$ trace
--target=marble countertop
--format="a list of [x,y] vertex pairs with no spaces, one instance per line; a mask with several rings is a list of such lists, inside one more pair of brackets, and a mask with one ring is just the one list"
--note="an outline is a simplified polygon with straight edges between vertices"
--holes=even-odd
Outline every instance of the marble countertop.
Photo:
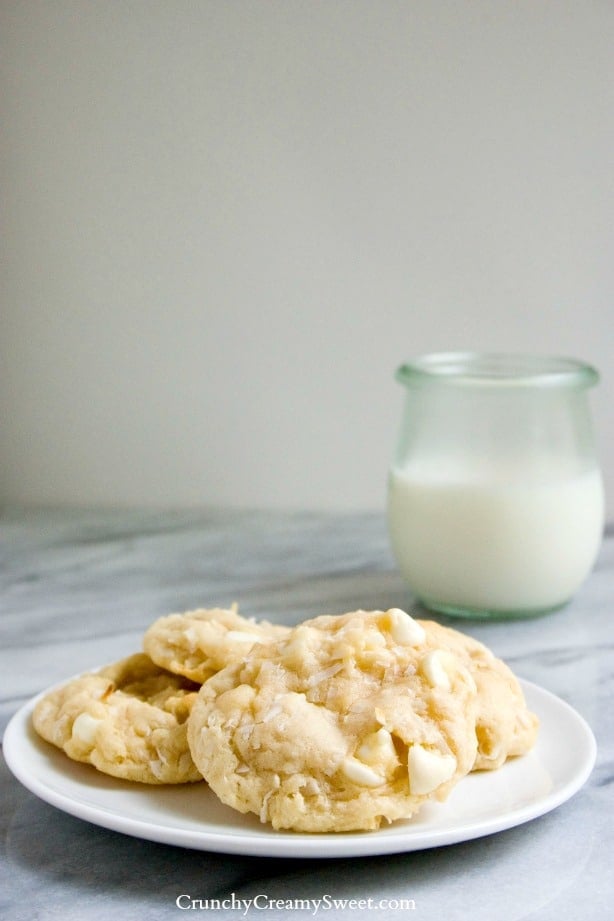
[[[570,800],[539,819],[495,835],[450,846],[388,856],[316,860],[239,857],[194,851],[134,838],[87,823],[51,807],[27,791],[2,764],[2,863],[0,869],[1,913],[5,921],[110,921],[160,921],[183,916],[176,897],[189,893],[201,917],[288,918],[287,899],[373,899],[378,909],[331,902],[294,911],[301,917],[394,919],[498,921],[584,921],[608,916],[614,897],[611,869],[614,840],[612,783],[614,779],[612,615],[614,611],[614,529],[608,529],[596,569],[572,603],[562,611],[529,621],[455,624],[491,646],[517,673],[568,701],[590,724],[598,742],[597,763],[587,784]],[[0,720],[3,728],[19,706],[40,690],[69,676],[129,654],[139,648],[144,630],[157,615],[198,607],[240,603],[242,614],[290,623],[324,612],[337,613],[356,608],[401,607],[423,617],[394,567],[382,515],[216,511],[174,512],[25,511],[14,509],[0,515],[0,676]],[[261,896],[249,910],[205,908],[206,900],[230,898],[238,900]]]

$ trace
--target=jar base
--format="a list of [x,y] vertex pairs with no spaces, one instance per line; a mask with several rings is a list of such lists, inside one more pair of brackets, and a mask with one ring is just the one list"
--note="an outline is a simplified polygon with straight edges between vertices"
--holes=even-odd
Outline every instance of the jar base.
[[538,618],[545,615],[563,609],[570,601],[568,600],[550,606],[517,610],[511,609],[481,608],[442,603],[420,595],[417,600],[424,607],[434,612],[457,618],[489,621]]

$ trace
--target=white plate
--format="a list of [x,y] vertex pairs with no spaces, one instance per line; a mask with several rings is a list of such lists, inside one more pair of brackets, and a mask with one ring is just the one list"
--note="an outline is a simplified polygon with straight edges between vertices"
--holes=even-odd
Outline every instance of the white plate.
[[31,714],[36,698],[20,708],[6,728],[3,745],[6,762],[13,773],[31,792],[50,804],[74,816],[100,826],[145,839],[201,850],[256,856],[318,858],[374,855],[410,851],[465,841],[507,829],[543,815],[569,799],[585,783],[595,763],[596,745],[592,732],[583,719],[565,702],[538,686],[522,682],[529,707],[540,716],[541,726],[537,744],[531,754],[508,762],[498,771],[472,774],[462,780],[444,804],[428,804],[411,820],[399,822],[375,832],[327,834],[280,833],[260,824],[256,817],[244,816],[221,804],[205,784],[153,787],[115,780],[85,765],[70,761],[62,752],[38,738],[31,725]]

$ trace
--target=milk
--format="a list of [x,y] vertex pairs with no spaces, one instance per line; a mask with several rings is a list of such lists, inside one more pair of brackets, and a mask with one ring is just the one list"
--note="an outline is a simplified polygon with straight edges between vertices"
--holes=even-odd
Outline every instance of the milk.
[[508,476],[502,470],[444,471],[417,465],[391,471],[389,483],[388,516],[391,545],[401,570],[414,593],[423,600],[443,607],[500,612],[527,612],[551,609],[564,603],[574,594],[593,566],[601,542],[604,514],[604,500],[601,476],[597,469],[574,475],[552,471],[547,478]]

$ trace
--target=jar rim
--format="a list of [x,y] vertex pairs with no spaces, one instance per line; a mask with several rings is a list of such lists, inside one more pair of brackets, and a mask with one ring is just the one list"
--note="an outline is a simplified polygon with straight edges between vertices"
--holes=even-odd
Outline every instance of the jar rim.
[[479,352],[437,352],[418,356],[401,365],[395,373],[395,379],[407,386],[425,384],[459,385],[481,387],[575,387],[584,389],[596,385],[599,380],[599,373],[594,367],[584,362],[569,357],[537,355],[521,353]]

